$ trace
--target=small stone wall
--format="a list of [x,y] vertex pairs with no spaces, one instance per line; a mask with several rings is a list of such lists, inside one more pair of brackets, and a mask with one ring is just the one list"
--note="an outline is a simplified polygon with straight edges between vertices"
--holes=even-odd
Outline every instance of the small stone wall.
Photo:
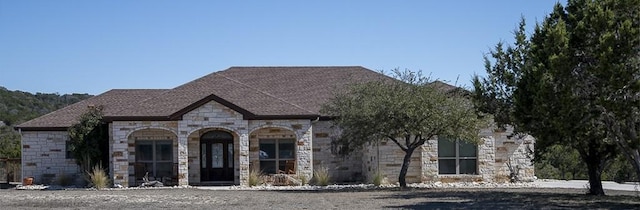
[[21,143],[22,145],[22,177],[34,177],[36,184],[56,184],[58,180],[61,176],[66,176],[75,177],[78,182],[83,181],[79,168],[74,159],[66,159],[66,143],[69,139],[67,131],[23,131]]
[[363,159],[362,152],[356,152],[347,157],[343,157],[336,155],[331,152],[331,138],[338,135],[337,129],[331,129],[331,121],[319,121],[314,123],[313,124],[313,138],[314,142],[313,147],[313,165],[316,170],[322,167],[327,168],[329,173],[332,178],[332,181],[339,183],[350,182],[361,182],[366,180],[366,178],[362,172],[362,161]]
[[[364,149],[363,153],[366,159],[363,162],[363,167],[366,171],[367,176],[367,180],[371,181],[378,171],[385,181],[385,182],[393,184],[398,182],[398,178],[403,162],[405,154],[395,143],[389,140],[381,140],[378,144],[374,143]],[[408,183],[413,183],[420,182],[422,177],[421,168],[421,164],[422,148],[418,147],[411,156],[411,161],[405,178]]]
[[[534,166],[532,162],[534,149],[535,139],[531,136],[527,135],[523,136],[514,135],[512,132],[512,128],[508,128],[506,131],[500,132],[495,132],[493,136],[495,139],[495,165],[494,165],[496,173],[496,182],[501,182],[505,179],[507,182],[512,169],[516,173],[521,181],[532,181],[535,179]],[[509,168],[508,164],[511,164],[511,169]]]

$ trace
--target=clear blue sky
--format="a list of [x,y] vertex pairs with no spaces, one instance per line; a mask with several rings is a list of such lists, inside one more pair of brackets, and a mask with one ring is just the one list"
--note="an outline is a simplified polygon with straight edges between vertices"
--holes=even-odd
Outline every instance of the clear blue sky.
[[150,0],[82,1],[50,0],[36,1],[0,0],[0,85],[12,90],[52,93],[83,93],[98,94],[110,89],[129,88],[172,88],[212,72],[223,70],[231,66],[309,66],[358,65],[374,70],[389,70],[397,67],[423,71],[434,78],[454,82],[459,77],[459,84],[468,85],[473,73],[484,74],[482,55],[500,40],[512,43],[512,34],[522,14],[526,19],[530,29],[551,11],[557,0],[486,0],[447,1],[437,0],[394,1],[277,1],[170,1]]

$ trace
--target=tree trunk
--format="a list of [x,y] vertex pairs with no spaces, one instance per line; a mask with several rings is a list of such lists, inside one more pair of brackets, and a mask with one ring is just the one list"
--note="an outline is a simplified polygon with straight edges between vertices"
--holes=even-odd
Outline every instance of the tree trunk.
[[414,152],[415,148],[407,148],[406,152],[405,150],[405,155],[403,161],[403,162],[400,173],[399,174],[398,180],[401,188],[405,188],[407,187],[406,178],[406,173],[407,175],[409,165],[410,165],[412,153]]
[[601,157],[598,152],[594,151],[597,149],[591,144],[589,151],[590,152],[583,157],[585,157],[588,171],[589,183],[589,190],[588,195],[605,195],[602,185],[601,176],[604,160],[600,160],[606,157]]
[[589,193],[587,194],[594,195],[605,195],[602,185],[601,176],[600,164],[598,163],[588,162],[587,165],[588,169],[589,181]]

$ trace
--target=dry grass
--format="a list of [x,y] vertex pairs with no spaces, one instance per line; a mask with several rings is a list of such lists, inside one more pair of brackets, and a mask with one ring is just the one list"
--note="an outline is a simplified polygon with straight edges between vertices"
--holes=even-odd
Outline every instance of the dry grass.
[[320,186],[326,186],[330,183],[331,177],[326,167],[323,166],[315,170],[314,171],[314,177],[313,175],[314,184]]
[[382,174],[378,172],[373,176],[372,181],[372,182],[375,186],[379,186],[381,185],[384,178]]
[[263,174],[261,171],[255,170],[251,170],[249,173],[249,178],[248,183],[249,181],[249,186],[256,186],[262,184],[263,182],[262,178]]
[[88,172],[88,180],[93,187],[97,189],[102,189],[107,187],[111,184],[109,178],[106,173],[101,166],[102,165],[97,165],[93,167],[92,171]]

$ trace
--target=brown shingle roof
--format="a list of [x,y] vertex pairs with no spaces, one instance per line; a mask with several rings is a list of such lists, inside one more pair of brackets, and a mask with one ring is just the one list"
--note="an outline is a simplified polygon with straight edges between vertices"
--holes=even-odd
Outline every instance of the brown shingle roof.
[[86,112],[89,106],[97,106],[101,105],[104,107],[103,112],[105,116],[108,116],[118,112],[127,104],[137,103],[142,99],[154,96],[166,91],[161,89],[115,89],[65,107],[55,111],[31,120],[18,125],[16,128],[20,128],[24,130],[66,130],[66,128],[77,122],[78,117],[83,113]]
[[106,119],[117,120],[152,119],[160,120],[179,119],[181,115],[209,101],[214,100],[243,114],[247,119],[270,118],[310,118],[320,116],[320,107],[331,98],[335,89],[341,88],[348,84],[382,79],[386,80],[391,79],[379,73],[357,66],[345,66],[341,67],[232,67],[226,70],[210,74],[169,90],[113,90],[16,126],[23,129],[64,128],[68,127],[76,121],[77,117],[83,113],[88,105],[103,105]]

